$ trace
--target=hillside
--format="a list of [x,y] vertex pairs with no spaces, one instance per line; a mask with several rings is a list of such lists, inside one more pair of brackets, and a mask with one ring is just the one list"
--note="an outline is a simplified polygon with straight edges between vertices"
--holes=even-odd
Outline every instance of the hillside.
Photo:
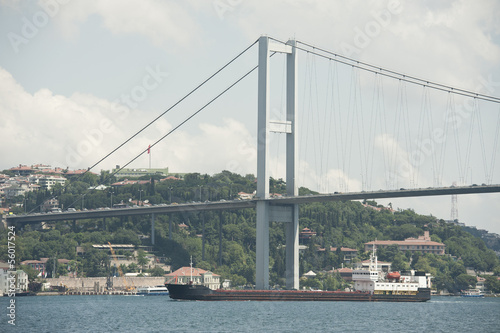
[[[493,251],[487,248],[484,241],[459,227],[430,216],[420,215],[409,209],[396,211],[378,205],[373,201],[364,202],[349,201],[305,204],[300,207],[300,229],[306,227],[316,232],[305,251],[301,252],[300,267],[301,274],[310,270],[317,272],[331,270],[347,264],[340,253],[326,251],[318,253],[317,248],[346,247],[359,250],[357,260],[366,259],[368,254],[364,252],[364,243],[375,240],[400,240],[421,235],[428,230],[433,241],[441,242],[446,245],[446,255],[414,254],[399,251],[396,246],[378,250],[379,260],[390,261],[398,268],[413,268],[430,272],[434,277],[434,286],[441,290],[457,291],[475,285],[475,278],[466,274],[466,267],[482,272],[488,271],[500,276],[500,261]],[[255,223],[256,215],[253,208],[237,211],[173,214],[157,216],[155,253],[166,260],[174,269],[187,265],[191,255],[195,266],[210,270],[232,280],[234,285],[253,284],[255,276]],[[227,171],[214,175],[186,174],[183,180],[173,179],[162,181],[147,181],[142,184],[116,186],[86,194],[84,204],[78,197],[90,187],[102,183],[109,185],[118,181],[104,172],[100,175],[87,174],[82,178],[73,177],[64,188],[57,186],[50,192],[40,193],[29,192],[26,197],[17,200],[26,200],[29,210],[52,195],[57,195],[61,204],[67,207],[93,209],[110,205],[111,195],[115,203],[141,199],[149,204],[175,203],[198,201],[234,200],[239,192],[252,193],[255,189],[254,175],[241,176]],[[109,273],[108,254],[92,249],[91,244],[121,244],[150,245],[150,217],[134,216],[126,218],[111,218],[104,221],[88,220],[80,221],[76,224],[58,222],[49,230],[34,230],[29,226],[17,231],[16,246],[17,263],[23,260],[55,257],[69,259],[73,269],[86,276],[105,276]],[[285,241],[284,226],[280,223],[271,223],[270,236],[270,284],[284,285],[285,264],[284,247]],[[304,282],[328,289],[337,289],[344,284],[338,275],[329,276],[323,275],[315,281]],[[8,259],[6,231],[0,231],[0,260],[4,261]],[[284,193],[285,183],[281,180],[271,179],[271,193]],[[490,288],[500,293],[500,286],[497,279],[488,278],[487,283]],[[84,257],[76,255],[75,246],[82,246],[87,250]],[[67,268],[60,267],[57,274],[67,274]],[[307,189],[300,188],[300,194],[312,193]],[[170,222],[173,227],[171,240],[169,236]]]

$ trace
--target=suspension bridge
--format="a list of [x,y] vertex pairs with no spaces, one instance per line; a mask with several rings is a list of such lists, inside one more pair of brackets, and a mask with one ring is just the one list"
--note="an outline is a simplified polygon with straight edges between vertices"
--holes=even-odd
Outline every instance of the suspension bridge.
[[[286,288],[297,289],[299,285],[298,239],[299,229],[299,205],[303,203],[348,200],[487,193],[500,193],[500,185],[494,185],[494,172],[500,129],[500,98],[451,86],[386,69],[340,55],[312,45],[294,40],[282,41],[264,35],[172,106],[88,169],[94,168],[187,98],[257,44],[259,63],[118,170],[125,168],[163,140],[256,70],[258,71],[257,114],[257,187],[255,199],[71,212],[52,214],[30,214],[6,217],[9,224],[37,223],[47,221],[86,219],[151,214],[152,240],[154,244],[154,215],[195,211],[257,208],[256,261],[256,289],[269,289],[269,222],[284,222],[286,230]],[[271,82],[271,66],[277,54],[284,54],[281,105],[277,110],[270,105],[276,101],[276,84]],[[271,197],[269,191],[270,173],[285,175],[286,195],[279,198]],[[313,184],[323,194],[298,196],[298,187]],[[480,185],[472,184],[473,172],[481,168],[484,174]],[[299,80],[298,52],[305,54],[305,63]],[[497,121],[482,122],[484,112]],[[458,186],[442,186],[456,179],[460,180]],[[319,61],[326,61],[326,69],[320,69]],[[286,142],[280,144],[283,133]]]

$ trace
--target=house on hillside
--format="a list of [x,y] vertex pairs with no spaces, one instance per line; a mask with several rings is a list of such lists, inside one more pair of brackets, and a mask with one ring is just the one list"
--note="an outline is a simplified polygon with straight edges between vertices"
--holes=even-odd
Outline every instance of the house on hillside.
[[[359,250],[345,247],[341,247],[340,250],[343,256],[343,261],[347,263],[351,262],[357,257],[358,251]],[[337,247],[330,247],[330,252],[335,252],[337,251]],[[324,248],[318,248],[317,252],[324,252],[327,250]]]
[[346,281],[352,281],[352,274],[353,270],[351,268],[347,268],[343,267],[341,268],[340,268],[332,270],[332,273],[339,273],[342,279],[343,279]]
[[299,234],[299,243],[304,244],[304,243],[308,243],[313,236],[316,236],[316,232],[315,232],[310,229],[306,227],[302,229],[302,230]]
[[378,248],[380,247],[383,248],[393,245],[397,245],[400,251],[404,252],[409,251],[412,253],[418,252],[423,253],[430,253],[440,255],[445,255],[445,245],[442,243],[432,241],[429,235],[429,231],[425,231],[423,236],[419,236],[418,238],[408,238],[402,241],[388,240],[377,240],[365,243],[365,251],[372,251],[373,247]]

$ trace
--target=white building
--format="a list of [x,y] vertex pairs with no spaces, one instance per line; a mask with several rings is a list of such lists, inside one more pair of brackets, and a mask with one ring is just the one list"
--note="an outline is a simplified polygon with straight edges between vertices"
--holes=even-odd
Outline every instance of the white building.
[[11,274],[13,273],[15,281],[15,291],[28,291],[28,274],[21,270],[13,271],[9,271],[9,264],[0,261],[0,296],[8,293],[11,281]]
[[43,188],[50,190],[53,186],[57,184],[61,184],[61,186],[64,186],[67,179],[61,176],[55,175],[46,175],[44,176],[39,178],[38,181],[39,185]]
[[8,270],[9,265],[7,263],[1,262],[0,263],[0,296],[3,296],[3,294],[7,293],[9,288],[9,283],[8,279],[9,275]]

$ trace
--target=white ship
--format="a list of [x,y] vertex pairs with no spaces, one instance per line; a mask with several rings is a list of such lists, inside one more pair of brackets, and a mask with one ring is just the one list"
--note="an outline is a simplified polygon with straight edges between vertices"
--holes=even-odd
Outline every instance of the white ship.
[[390,272],[386,274],[384,272],[377,270],[377,258],[375,249],[374,249],[370,259],[370,265],[368,270],[362,269],[353,270],[352,279],[354,282],[354,290],[368,292],[375,295],[417,295],[422,292],[430,290],[431,286],[431,275],[427,273],[415,271],[413,270],[405,272]]

